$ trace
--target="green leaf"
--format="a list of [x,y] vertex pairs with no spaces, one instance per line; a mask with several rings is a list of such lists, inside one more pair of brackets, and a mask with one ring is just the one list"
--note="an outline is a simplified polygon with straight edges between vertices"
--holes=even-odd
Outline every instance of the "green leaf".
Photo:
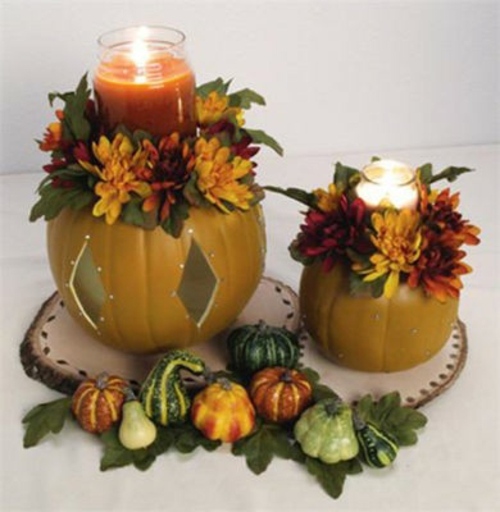
[[165,232],[169,234],[175,238],[178,238],[181,234],[184,222],[189,216],[189,204],[182,202],[178,202],[171,206],[170,213],[169,217],[164,221],[161,225]]
[[157,224],[156,219],[156,211],[150,212],[144,212],[142,209],[142,205],[143,199],[139,197],[135,197],[125,204],[122,210],[121,217],[124,222],[130,224],[140,227],[147,230],[151,230],[155,228]]
[[117,430],[114,428],[100,435],[100,437],[104,444],[104,453],[100,463],[100,468],[102,472],[112,468],[123,467],[134,463],[134,452],[125,448],[120,442],[117,434]]
[[466,167],[460,167],[450,166],[445,169],[436,175],[433,176],[429,182],[429,184],[440,180],[445,179],[450,182],[454,181],[462,174],[470,172],[474,170]]
[[320,383],[320,377],[318,373],[314,370],[310,368],[306,367],[299,370],[305,375],[311,384],[312,388],[313,401],[316,402],[326,398],[336,398],[340,399],[340,396],[331,388],[324,384]]
[[117,426],[111,429],[100,436],[104,444],[104,453],[100,463],[100,467],[101,471],[105,471],[109,469],[127,466],[133,464],[139,469],[144,470],[151,466],[157,456],[149,449],[130,450],[124,447],[119,440]]
[[440,180],[445,179],[450,182],[454,181],[462,174],[472,172],[475,170],[465,167],[449,166],[437,174],[433,175],[433,167],[431,163],[427,163],[422,165],[418,167],[418,172],[421,182],[426,185],[429,185]]
[[272,186],[263,186],[264,190],[266,190],[283,195],[290,198],[311,208],[312,208],[316,205],[317,199],[313,193],[307,192],[301,189],[297,188],[291,187],[284,189],[280,187]]
[[241,455],[245,457],[247,466],[254,474],[258,475],[264,472],[271,462],[274,456],[280,457],[286,459],[291,459],[294,454],[292,446],[285,429],[277,425],[262,423],[253,434],[234,443],[232,449],[232,453],[237,456]]
[[46,403],[40,404],[29,411],[24,417],[22,421],[26,426],[26,430],[23,440],[23,446],[27,448],[35,446],[45,436],[50,433],[58,434],[62,429],[66,420],[71,414],[71,397],[65,397]]
[[225,82],[221,77],[201,85],[196,88],[196,95],[204,99],[212,92],[217,92],[220,96],[226,95],[231,81]]
[[314,257],[309,256],[305,256],[299,248],[298,239],[294,239],[288,248],[291,258],[301,263],[305,266],[310,265],[314,262]]
[[335,464],[327,464],[317,459],[307,456],[305,458],[305,464],[309,473],[314,476],[325,492],[336,500],[342,493],[346,476],[352,474],[357,474],[362,472],[362,466],[356,458],[349,461],[345,461]]
[[249,109],[253,103],[264,106],[266,104],[265,100],[261,95],[250,89],[246,88],[239,91],[232,93],[228,96],[229,100],[229,107],[239,107],[245,109]]
[[71,188],[53,187],[50,183],[39,190],[40,198],[33,206],[30,213],[29,220],[32,222],[42,217],[47,221],[57,217],[64,207],[69,207],[78,210],[83,208],[93,202],[95,198],[91,190],[81,188],[78,186]]
[[278,155],[283,156],[283,149],[279,143],[272,137],[262,130],[244,129],[252,139],[254,143],[263,144],[269,147],[275,151]]
[[49,94],[49,103],[52,106],[55,99],[59,99],[65,103],[64,110],[64,117],[62,121],[63,133],[64,140],[71,140],[75,141],[79,140],[86,141],[90,136],[91,130],[91,126],[86,116],[86,110],[87,102],[90,97],[91,91],[88,86],[87,77],[86,73],[81,79],[75,91],[73,92],[62,93],[54,92]]
[[430,184],[432,180],[433,174],[433,167],[431,163],[427,163],[422,165],[417,169],[419,177],[421,182],[425,184]]
[[334,176],[333,181],[336,186],[338,191],[343,191],[353,186],[354,182],[359,179],[360,172],[356,169],[351,167],[346,166],[339,162],[335,164]]
[[206,206],[206,201],[197,186],[198,175],[197,172],[192,172],[188,181],[185,186],[183,190],[183,195],[190,205],[198,207]]
[[175,449],[181,453],[185,454],[193,452],[196,448],[201,447],[208,451],[213,451],[219,447],[221,443],[220,441],[215,441],[205,438],[202,433],[191,424],[187,423],[177,427],[171,427],[175,437],[174,444]]
[[414,445],[418,440],[416,430],[423,428],[427,422],[425,415],[418,411],[409,407],[401,406],[401,398],[399,392],[394,392],[382,396],[378,402],[374,401],[371,395],[364,396],[358,403],[356,407],[356,412],[363,421],[371,423],[378,427],[392,436],[400,446],[405,446]]

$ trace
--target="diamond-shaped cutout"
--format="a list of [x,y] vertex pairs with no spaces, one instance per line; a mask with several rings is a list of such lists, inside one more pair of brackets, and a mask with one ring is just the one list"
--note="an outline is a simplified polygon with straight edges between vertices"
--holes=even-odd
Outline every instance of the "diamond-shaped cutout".
[[94,262],[90,248],[88,246],[88,242],[85,242],[75,262],[69,281],[69,288],[80,311],[84,317],[94,329],[97,329],[97,323],[100,317],[100,311],[106,297],[106,293],[100,278],[99,272]]
[[196,241],[193,238],[184,267],[183,274],[177,294],[187,311],[190,317],[200,326],[210,311],[218,284],[218,280],[209,262]]

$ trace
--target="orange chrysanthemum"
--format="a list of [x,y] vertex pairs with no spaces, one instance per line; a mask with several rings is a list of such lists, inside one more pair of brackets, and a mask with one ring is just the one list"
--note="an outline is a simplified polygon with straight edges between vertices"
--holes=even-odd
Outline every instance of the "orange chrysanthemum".
[[53,122],[48,125],[43,139],[39,144],[40,150],[49,152],[61,149],[62,133],[62,128],[63,110],[56,110],[56,116],[58,121]]

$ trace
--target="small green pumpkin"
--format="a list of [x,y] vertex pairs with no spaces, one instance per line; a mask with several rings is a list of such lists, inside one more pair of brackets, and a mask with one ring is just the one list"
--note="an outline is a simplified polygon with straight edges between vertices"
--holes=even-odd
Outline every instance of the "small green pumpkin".
[[291,368],[296,365],[300,356],[298,338],[294,333],[284,328],[268,325],[262,320],[254,325],[244,325],[233,330],[227,338],[227,345],[230,364],[235,370],[250,374],[267,367],[279,366]]
[[180,370],[185,369],[194,374],[202,374],[206,369],[204,362],[199,358],[184,350],[173,350],[158,361],[148,375],[141,388],[140,398],[147,416],[162,425],[178,424],[183,422],[187,419],[191,402],[180,375]]
[[296,423],[294,429],[294,435],[305,454],[318,459],[327,464],[333,464],[356,457],[359,451],[359,444],[354,430],[352,412],[348,405],[335,398],[326,398],[318,402],[304,412]]
[[356,420],[355,423],[356,436],[358,440],[363,459],[369,466],[377,468],[383,468],[389,466],[395,459],[398,453],[399,447],[393,438],[372,424],[363,422],[360,420]]

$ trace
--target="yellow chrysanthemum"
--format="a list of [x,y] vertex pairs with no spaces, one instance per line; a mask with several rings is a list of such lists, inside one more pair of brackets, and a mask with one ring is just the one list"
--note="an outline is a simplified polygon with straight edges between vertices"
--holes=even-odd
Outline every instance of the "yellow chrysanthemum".
[[316,189],[312,192],[316,197],[317,203],[316,205],[318,209],[326,213],[330,212],[338,208],[339,196],[335,184],[331,183],[328,187],[328,191],[321,188]]
[[243,112],[241,108],[229,107],[229,99],[227,95],[220,95],[215,91],[211,91],[205,99],[198,96],[196,98],[196,106],[195,104],[197,120],[201,126],[205,126],[213,124],[221,120],[223,117],[234,116],[239,126],[243,126],[244,122]]
[[370,238],[378,251],[369,258],[373,267],[365,271],[368,275],[363,279],[368,282],[373,281],[384,275],[389,274],[384,286],[384,296],[390,298],[397,289],[401,272],[409,273],[420,254],[422,239],[420,227],[420,215],[416,212],[407,209],[400,211],[387,209],[384,213],[376,212],[372,214],[372,224],[376,233]]
[[138,179],[136,173],[147,166],[149,153],[147,150],[141,149],[134,151],[134,147],[130,139],[122,134],[117,134],[111,143],[104,135],[100,137],[98,144],[94,143],[92,147],[94,155],[102,166],[93,165],[84,161],[79,162],[86,170],[98,176],[100,180],[95,187],[95,193],[101,198],[95,205],[93,209],[93,215],[97,217],[105,215],[106,224],[113,224],[121,214],[122,206],[131,199],[130,193],[134,192],[143,197],[147,197],[151,192],[150,186]]
[[247,210],[250,206],[250,202],[253,198],[253,194],[247,185],[238,181],[252,170],[252,162],[237,156],[230,162],[230,152],[229,148],[221,146],[220,141],[214,137],[208,141],[202,138],[195,143],[195,170],[198,174],[197,187],[206,199],[226,213],[230,212],[224,203],[226,202],[242,210]]

